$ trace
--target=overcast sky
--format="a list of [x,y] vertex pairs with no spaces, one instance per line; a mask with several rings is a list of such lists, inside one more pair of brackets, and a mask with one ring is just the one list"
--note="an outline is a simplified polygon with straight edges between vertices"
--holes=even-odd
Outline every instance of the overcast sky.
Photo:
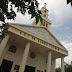
[[[49,11],[48,15],[49,13],[49,18],[52,22],[51,29],[50,28],[51,31],[54,35],[66,48],[67,50],[68,48],[69,54],[70,55],[65,58],[65,62],[70,63],[72,60],[72,8],[70,4],[68,5],[66,4],[66,0],[39,0],[37,1],[41,4],[39,4],[39,9],[41,9],[44,5],[45,1],[47,5],[46,6]],[[16,17],[15,21],[10,20],[6,20],[7,22],[11,22],[25,24],[30,24],[31,25],[34,19],[31,20],[30,17],[31,16],[27,14],[24,16],[19,13],[17,13],[17,17]],[[61,59],[57,60],[57,66],[60,65],[60,60]]]

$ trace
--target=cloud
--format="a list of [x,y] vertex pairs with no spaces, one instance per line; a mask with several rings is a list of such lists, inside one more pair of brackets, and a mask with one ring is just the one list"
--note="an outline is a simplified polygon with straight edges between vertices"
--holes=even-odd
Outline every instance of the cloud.
[[62,44],[69,49],[72,47],[72,42],[61,41]]
[[72,42],[64,42],[66,41],[62,42],[65,47],[67,48],[69,55],[65,58],[65,62],[70,63],[72,60]]
[[[49,17],[51,19],[52,23],[54,25],[53,27],[59,27],[65,25],[66,23],[69,23],[69,22],[71,23],[72,21],[71,19],[72,19],[72,9],[70,5],[67,5],[66,1],[65,0],[49,0],[49,1],[47,1],[48,4],[47,7],[49,9]],[[51,14],[51,13],[53,13]],[[49,2],[49,3],[48,2]]]
[[[68,55],[69,56],[65,57],[64,61],[69,64],[71,64],[72,58],[72,42],[65,41],[61,41],[61,42],[65,47],[68,51]],[[56,64],[57,63],[56,67],[62,66],[61,65],[61,59],[57,59],[57,60]]]
[[6,22],[10,22],[23,24],[30,24],[31,25],[34,19],[29,18],[32,16],[27,14],[27,13],[24,15],[20,14],[22,13],[17,13],[17,16],[14,21],[12,20],[7,20],[6,18]]

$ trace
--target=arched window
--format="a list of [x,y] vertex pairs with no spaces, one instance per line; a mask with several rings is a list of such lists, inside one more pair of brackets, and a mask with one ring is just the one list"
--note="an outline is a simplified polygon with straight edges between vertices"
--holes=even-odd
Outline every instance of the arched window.
[[8,50],[9,52],[16,53],[16,46],[15,45],[11,45]]

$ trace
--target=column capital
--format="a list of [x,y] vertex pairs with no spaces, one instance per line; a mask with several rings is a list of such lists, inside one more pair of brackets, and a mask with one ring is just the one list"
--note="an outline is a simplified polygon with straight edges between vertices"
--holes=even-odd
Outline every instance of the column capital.
[[30,44],[32,43],[30,41],[26,41],[25,44],[25,45]]
[[50,50],[49,49],[48,54],[51,54],[53,52]]
[[61,55],[61,57],[65,57],[65,55]]
[[7,34],[8,35],[4,37],[6,38],[3,38],[0,44],[6,40],[9,39],[9,35]]
[[47,52],[52,52],[52,50],[50,50]]
[[29,40],[28,42],[27,40],[26,44],[30,44]]

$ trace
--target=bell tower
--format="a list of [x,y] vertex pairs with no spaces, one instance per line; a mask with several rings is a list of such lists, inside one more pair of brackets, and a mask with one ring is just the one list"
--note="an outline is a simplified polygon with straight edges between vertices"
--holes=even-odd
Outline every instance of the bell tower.
[[48,18],[48,11],[46,7],[46,3],[45,3],[44,7],[41,8],[42,15],[43,17]]
[[42,15],[41,16],[43,20],[43,22],[42,24],[39,20],[38,24],[36,24],[36,20],[35,19],[33,23],[32,24],[32,25],[43,26],[49,29],[47,30],[50,30],[51,21],[48,19],[48,11],[46,7],[46,2],[45,4],[41,9]]

